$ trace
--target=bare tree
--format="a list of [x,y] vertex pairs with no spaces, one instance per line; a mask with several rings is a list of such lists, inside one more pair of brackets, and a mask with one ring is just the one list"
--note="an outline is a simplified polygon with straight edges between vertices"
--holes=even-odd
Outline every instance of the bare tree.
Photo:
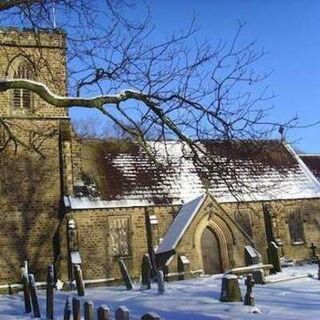
[[206,140],[229,141],[236,139],[245,139],[258,140],[268,138],[280,124],[268,120],[269,101],[274,95],[261,83],[269,74],[258,74],[255,69],[257,63],[265,54],[263,50],[258,50],[255,41],[241,46],[239,39],[244,25],[240,24],[233,38],[228,42],[219,41],[214,46],[207,41],[201,42],[196,39],[198,29],[193,19],[186,31],[161,41],[154,41],[149,9],[144,7],[144,18],[139,21],[133,18],[135,10],[143,10],[140,4],[129,0],[108,0],[104,1],[86,0],[60,0],[52,1],[41,0],[37,1],[4,1],[0,7],[3,23],[17,23],[31,28],[36,31],[54,27],[56,23],[51,11],[56,10],[59,25],[67,31],[69,82],[69,96],[62,95],[40,82],[23,79],[1,79],[0,90],[5,91],[19,88],[30,90],[52,105],[65,108],[78,107],[97,109],[116,126],[144,148],[148,154],[153,155],[146,140],[151,131],[155,140],[164,141],[171,139],[178,139],[186,144],[198,162],[208,159],[206,152],[197,142]]

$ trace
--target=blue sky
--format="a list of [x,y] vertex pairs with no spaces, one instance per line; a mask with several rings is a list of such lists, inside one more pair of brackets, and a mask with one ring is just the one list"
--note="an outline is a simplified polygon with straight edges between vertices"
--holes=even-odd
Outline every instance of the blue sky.
[[[320,120],[320,70],[320,1],[316,0],[218,0],[147,0],[151,11],[152,21],[155,27],[155,37],[160,39],[176,31],[180,31],[188,26],[193,15],[195,15],[197,22],[201,27],[197,38],[207,40],[214,43],[220,40],[230,40],[237,29],[238,21],[247,24],[240,40],[245,43],[255,40],[258,48],[263,47],[268,53],[257,65],[258,70],[272,73],[265,83],[270,86],[277,96],[271,102],[274,108],[270,113],[273,120],[281,122],[298,115],[301,127]],[[293,129],[288,132],[287,139],[301,150],[311,153],[320,153],[320,147],[317,136],[320,132],[320,124],[306,128]],[[71,116],[77,116],[77,110],[72,110]]]
[[[275,106],[271,117],[281,121],[293,116],[298,115],[301,125],[320,120],[320,1],[314,0],[305,1],[301,0],[175,0],[151,0],[149,4],[152,15],[152,20],[159,35],[168,34],[174,30],[180,30],[187,25],[194,13],[201,28],[199,36],[212,41],[219,39],[230,39],[237,28],[237,21],[246,22],[246,27],[241,38],[244,42],[256,40],[259,46],[263,47],[269,53],[257,65],[259,69],[273,72],[266,83],[270,85],[277,95],[271,103]],[[320,152],[320,144],[317,136],[320,132],[320,124],[309,128],[295,129],[289,132],[288,139],[306,152]]]

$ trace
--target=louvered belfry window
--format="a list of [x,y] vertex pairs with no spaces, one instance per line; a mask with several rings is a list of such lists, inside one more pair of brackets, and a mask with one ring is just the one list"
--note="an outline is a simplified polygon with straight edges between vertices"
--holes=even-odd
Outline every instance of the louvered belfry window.
[[[27,111],[31,109],[32,101],[31,92],[27,90],[23,89],[14,89],[13,92],[13,110],[16,111]],[[14,72],[14,78],[17,79],[32,79],[33,77],[33,68],[31,64],[24,61],[18,65],[16,70]]]

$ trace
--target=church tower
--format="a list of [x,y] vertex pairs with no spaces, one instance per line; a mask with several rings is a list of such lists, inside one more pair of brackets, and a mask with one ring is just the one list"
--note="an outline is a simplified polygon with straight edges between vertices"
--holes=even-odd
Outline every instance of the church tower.
[[[65,157],[63,152],[68,140],[71,132],[67,110],[50,105],[44,101],[38,96],[26,90],[16,89],[0,93],[0,164],[1,168],[0,181],[0,203],[1,207],[0,224],[0,284],[20,282],[20,268],[27,259],[31,272],[35,273],[37,280],[45,280],[47,264],[55,263],[59,258],[59,252],[55,239],[61,216],[61,201],[66,187],[65,168],[66,158],[70,159],[71,153]],[[0,79],[22,78],[34,80],[46,84],[55,94],[65,95],[67,90],[66,71],[66,47],[65,34],[60,30],[36,32],[32,30],[0,29]]]

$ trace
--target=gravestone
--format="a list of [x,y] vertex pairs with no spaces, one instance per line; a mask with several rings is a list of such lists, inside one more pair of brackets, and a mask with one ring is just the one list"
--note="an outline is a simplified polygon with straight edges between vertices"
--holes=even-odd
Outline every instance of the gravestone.
[[55,287],[54,278],[54,272],[53,265],[49,265],[48,267],[47,276],[46,299],[46,315],[47,319],[52,320],[53,320],[54,312],[53,307],[54,309],[54,285]]
[[318,280],[320,280],[320,260],[319,258],[317,264],[318,262]]
[[69,298],[68,296],[65,303],[64,312],[64,320],[70,320],[71,316],[71,307],[69,299]]
[[261,261],[261,256],[257,250],[251,246],[249,245],[248,245],[244,247],[245,261],[246,266],[254,265],[255,264],[259,264]]
[[32,311],[31,304],[31,300],[29,284],[29,280],[27,272],[25,267],[22,267],[21,269],[22,277],[23,291],[24,295],[25,313],[29,313]]
[[223,276],[222,281],[221,293],[220,297],[220,301],[225,302],[241,302],[242,300],[240,288],[237,276],[232,274],[228,274]]
[[266,284],[266,281],[264,271],[263,269],[257,269],[252,271],[253,281],[254,279],[255,284]]
[[267,252],[269,263],[273,265],[273,269],[272,270],[273,273],[280,272],[281,272],[281,268],[280,255],[279,249],[275,242],[270,242],[268,246]]
[[245,284],[247,288],[244,300],[244,305],[254,306],[255,305],[254,298],[252,291],[252,289],[255,283],[251,274],[248,274],[247,277],[246,281],[245,279]]
[[161,320],[160,316],[157,313],[151,312],[149,313],[148,313],[142,316],[141,319],[142,320]]
[[33,274],[29,274],[29,286],[31,298],[33,312],[34,314],[34,318],[41,318],[38,301],[36,290],[36,285],[35,281],[34,276]]
[[183,255],[179,255],[178,258],[178,273],[180,273],[178,279],[178,280],[182,280],[189,279],[191,274],[190,271],[190,263],[189,259],[185,256]]
[[73,296],[72,302],[72,306],[73,320],[81,320],[80,302],[80,300],[78,298],[74,297]]
[[111,320],[111,316],[110,309],[107,305],[102,305],[98,308],[97,312],[98,320]]
[[89,300],[90,301],[85,301],[84,304],[84,320],[94,320],[94,305],[93,301]]
[[315,243],[311,243],[310,250],[311,250],[311,254],[310,259],[312,263],[317,263],[317,262],[319,258],[316,253],[316,251],[317,247],[313,244]]
[[85,294],[85,287],[83,279],[82,271],[80,265],[74,265],[74,273],[76,282],[77,290],[79,296],[84,296]]
[[132,290],[133,288],[132,282],[128,271],[126,266],[122,258],[119,258],[118,261],[119,266],[120,270],[123,280],[125,283],[127,290]]
[[141,290],[146,290],[151,289],[151,268],[152,270],[151,261],[149,255],[150,254],[145,254],[143,257],[141,268],[141,273],[142,281]]
[[165,292],[165,291],[164,274],[162,270],[159,270],[157,273],[157,277],[158,293],[160,294],[164,294]]
[[125,306],[120,306],[115,312],[115,320],[130,320],[130,313],[129,309]]

